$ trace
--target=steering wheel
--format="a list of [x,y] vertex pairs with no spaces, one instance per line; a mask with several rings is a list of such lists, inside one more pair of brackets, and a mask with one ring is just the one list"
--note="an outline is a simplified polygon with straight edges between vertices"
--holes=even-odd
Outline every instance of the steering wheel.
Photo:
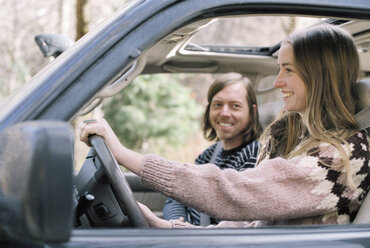
[[95,135],[89,136],[89,139],[91,144],[100,160],[103,167],[106,175],[110,183],[115,196],[121,209],[123,213],[126,213],[132,225],[136,227],[149,227],[149,226],[137,202],[134,197],[131,189],[126,179],[121,171],[117,162],[110,150],[107,146],[104,140],[101,136]]

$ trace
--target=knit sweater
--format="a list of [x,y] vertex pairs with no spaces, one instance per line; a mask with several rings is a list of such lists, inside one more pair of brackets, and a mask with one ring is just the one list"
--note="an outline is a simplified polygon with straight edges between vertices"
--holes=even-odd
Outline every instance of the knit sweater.
[[[370,172],[369,163],[370,155],[366,132],[361,131],[348,139],[349,150],[344,146],[350,157],[350,165],[356,190],[352,190],[346,183],[346,174],[343,163],[337,149],[330,144],[324,143],[319,145],[320,152],[305,154],[288,159],[278,157],[261,161],[257,167],[239,172],[232,169],[226,169],[222,170],[215,165],[207,164],[200,166],[172,161],[153,155],[146,156],[143,161],[141,178],[143,183],[163,193],[172,198],[179,200],[185,204],[217,218],[230,221],[222,222],[217,227],[243,227],[267,225],[327,224],[343,224],[350,223],[354,218],[360,206],[370,187]],[[195,227],[188,223],[177,221],[172,221],[174,227]]]
[[[230,168],[236,170],[241,171],[247,168],[252,168],[256,165],[257,158],[259,151],[259,145],[256,140],[247,144],[243,144],[235,148],[228,150],[220,149],[215,159],[215,165],[222,169]],[[200,225],[200,212],[195,209],[186,206],[175,200],[171,198],[168,198],[165,203],[163,210],[163,214],[165,219],[169,220],[182,218],[186,221],[194,225]],[[195,163],[200,165],[209,163],[214,152],[216,148],[217,142],[209,147],[199,155],[195,161]],[[219,220],[212,218],[210,220],[213,225],[219,223]]]

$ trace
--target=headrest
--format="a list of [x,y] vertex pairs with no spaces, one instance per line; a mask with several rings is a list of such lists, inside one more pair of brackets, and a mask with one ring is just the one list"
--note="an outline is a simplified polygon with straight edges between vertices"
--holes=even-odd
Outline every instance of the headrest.
[[369,115],[370,117],[370,78],[368,78],[357,82],[356,86],[357,102],[356,113],[355,117],[359,125],[360,130],[363,129],[368,129],[370,126],[370,120]]
[[370,106],[370,78],[367,78],[356,83],[356,91],[358,99],[358,107],[360,108],[359,111],[369,106]]

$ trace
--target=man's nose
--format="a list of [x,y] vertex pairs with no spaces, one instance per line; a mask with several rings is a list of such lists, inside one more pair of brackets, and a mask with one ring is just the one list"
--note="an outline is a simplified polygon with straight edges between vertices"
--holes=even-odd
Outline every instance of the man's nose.
[[228,105],[229,104],[225,104],[222,106],[221,113],[223,115],[229,115],[230,113],[230,109]]

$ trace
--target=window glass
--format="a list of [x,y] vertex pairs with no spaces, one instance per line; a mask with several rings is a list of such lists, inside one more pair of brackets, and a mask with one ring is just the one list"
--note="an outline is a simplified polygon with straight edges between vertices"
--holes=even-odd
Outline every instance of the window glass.
[[256,46],[261,47],[268,46],[272,46],[278,43],[290,33],[296,30],[304,28],[315,24],[324,20],[325,19],[319,18],[288,16],[255,16],[243,17],[237,16],[239,17],[233,17],[219,18],[218,20],[211,23],[198,32],[189,43],[200,45],[218,45],[241,46]]

